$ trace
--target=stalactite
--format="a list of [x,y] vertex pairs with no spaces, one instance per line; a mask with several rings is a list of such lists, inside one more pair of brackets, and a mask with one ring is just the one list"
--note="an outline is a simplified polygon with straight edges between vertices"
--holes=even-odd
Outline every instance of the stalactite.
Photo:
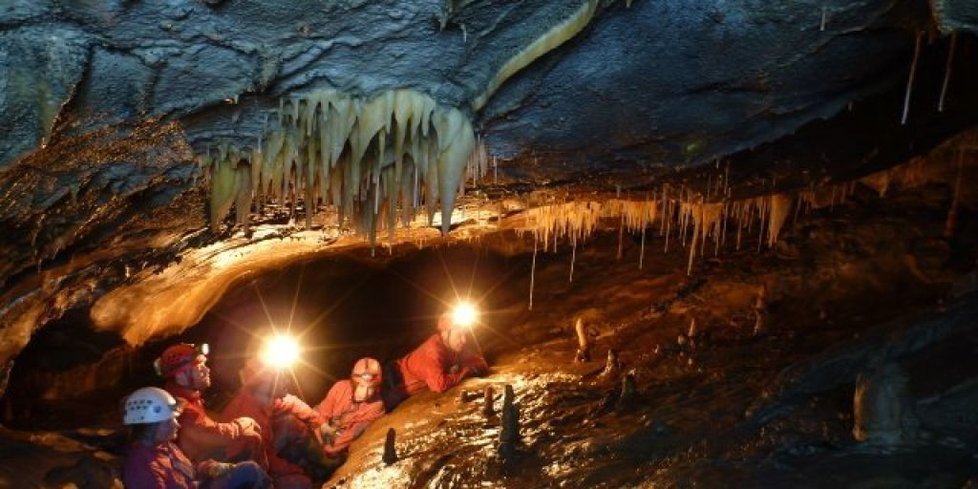
[[569,278],[569,282],[572,283],[573,281],[574,268],[576,257],[576,238],[572,237],[572,255],[570,265]]
[[759,230],[757,252],[760,252],[764,243],[765,227],[770,224],[768,219],[767,207],[768,199],[762,197],[760,200],[760,204],[758,207]]
[[585,27],[593,17],[598,5],[598,0],[585,0],[576,12],[559,24],[555,26],[529,44],[508,60],[488,83],[484,91],[471,102],[471,106],[474,111],[479,111],[500,86],[509,78],[535,60],[573,37]]
[[[480,179],[486,170],[487,150],[476,138],[468,120],[458,109],[442,107],[425,95],[409,90],[397,90],[380,93],[369,99],[356,98],[334,90],[323,90],[305,94],[300,97],[279,99],[278,118],[269,118],[254,148],[244,151],[222,145],[209,149],[199,160],[210,176],[212,225],[219,223],[235,198],[244,205],[253,196],[264,202],[288,203],[293,212],[300,196],[304,202],[305,224],[310,226],[319,201],[336,207],[341,222],[351,225],[363,235],[374,237],[378,224],[391,230],[399,218],[407,226],[423,202],[430,220],[440,199],[443,234],[449,230],[456,195],[462,187],[466,170],[473,178]],[[238,165],[249,160],[251,165]]]
[[617,250],[616,259],[621,260],[623,255],[623,238],[624,230],[625,216],[622,212],[619,226],[618,239],[618,246]]
[[531,266],[530,286],[529,293],[529,299],[528,310],[532,311],[533,303],[533,296],[535,277],[535,271],[537,255],[537,239],[534,235],[534,244],[532,261]]
[[952,32],[950,36],[949,49],[946,65],[944,78],[939,98],[938,107],[938,112],[943,112],[945,99],[952,71],[953,57],[954,57],[957,38],[957,32]]
[[922,31],[918,31],[916,35],[915,49],[907,84],[905,94],[903,112],[901,120],[901,125],[906,125],[908,117],[910,101],[913,83],[914,81],[916,68],[920,52],[923,33]]
[[767,242],[769,247],[774,245],[777,241],[791,207],[793,200],[790,196],[783,194],[775,194],[770,197],[770,201],[768,219],[768,237]]
[[687,275],[691,274],[692,266],[697,255],[697,249],[701,255],[707,234],[712,234],[715,239],[719,239],[720,224],[723,217],[723,203],[711,203],[707,204],[701,203],[684,203],[682,213],[689,215],[688,219],[692,222],[693,231],[693,235],[690,241],[690,250],[687,271]]
[[640,270],[643,269],[644,257],[645,244],[646,232],[646,227],[643,225],[641,233],[641,241],[640,250],[639,265],[638,267]]

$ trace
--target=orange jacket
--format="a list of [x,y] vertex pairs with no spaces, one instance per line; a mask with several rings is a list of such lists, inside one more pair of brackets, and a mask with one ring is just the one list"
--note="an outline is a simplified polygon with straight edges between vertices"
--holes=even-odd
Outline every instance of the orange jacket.
[[335,457],[345,452],[351,443],[363,433],[372,422],[385,414],[383,403],[380,399],[358,403],[354,399],[352,382],[348,380],[340,380],[333,385],[323,400],[315,409],[324,420],[329,422],[332,427],[338,431],[337,435],[326,440],[325,451],[328,456]]
[[[484,357],[467,348],[460,352],[456,352],[447,347],[439,334],[434,334],[414,351],[396,362],[397,367],[404,381],[403,387],[406,394],[411,395],[421,391],[426,387],[435,392],[441,393],[456,385],[468,376],[472,375],[476,370],[487,371],[488,367]],[[456,373],[450,373],[453,366],[457,367]]]
[[123,468],[122,476],[125,487],[151,489],[193,489],[197,488],[196,477],[196,472],[190,461],[172,441],[152,446],[136,443],[131,445],[126,456]]
[[263,468],[269,467],[262,446],[262,440],[257,423],[251,418],[237,418],[225,423],[216,422],[206,412],[200,392],[168,382],[165,389],[175,397],[186,401],[183,410],[178,420],[180,426],[177,443],[181,450],[195,463],[210,459],[221,461],[242,460],[254,460]]
[[229,419],[248,417],[254,419],[261,429],[263,445],[268,462],[268,473],[273,478],[277,478],[287,475],[304,475],[302,468],[278,456],[275,452],[275,438],[277,434],[273,432],[272,418],[278,414],[287,413],[308,424],[311,429],[316,430],[322,423],[317,412],[300,399],[290,394],[278,399],[270,406],[266,406],[256,399],[248,389],[242,388],[238,393],[227,405],[222,412],[222,418]]

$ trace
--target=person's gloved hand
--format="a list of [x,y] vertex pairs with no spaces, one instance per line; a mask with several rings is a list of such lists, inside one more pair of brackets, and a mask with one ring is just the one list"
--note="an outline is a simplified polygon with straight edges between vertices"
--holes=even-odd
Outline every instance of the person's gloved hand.
[[473,376],[485,376],[488,372],[488,366],[484,364],[479,364],[468,368]]
[[320,425],[320,432],[323,438],[335,438],[339,434],[339,430],[336,427],[332,426],[330,422],[325,422]]
[[233,469],[234,465],[230,463],[223,463],[212,460],[208,460],[200,464],[198,470],[204,478],[209,480],[216,479],[228,473]]
[[243,432],[248,432],[255,433],[259,435],[261,434],[261,429],[257,422],[253,419],[249,417],[240,417],[235,419],[235,421]]

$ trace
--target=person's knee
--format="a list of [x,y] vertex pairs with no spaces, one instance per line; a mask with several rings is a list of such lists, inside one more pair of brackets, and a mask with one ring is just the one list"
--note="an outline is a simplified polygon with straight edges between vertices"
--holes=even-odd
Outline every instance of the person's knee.
[[261,468],[259,464],[253,461],[246,461],[235,464],[229,474],[230,487],[235,488],[243,488],[266,487],[269,480],[267,473]]

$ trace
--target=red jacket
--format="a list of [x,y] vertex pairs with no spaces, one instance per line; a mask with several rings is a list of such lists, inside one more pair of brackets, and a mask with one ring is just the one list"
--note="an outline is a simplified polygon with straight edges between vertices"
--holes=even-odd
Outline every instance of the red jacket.
[[[422,391],[426,387],[435,392],[441,393],[456,385],[467,376],[472,375],[471,370],[478,370],[487,371],[488,367],[484,357],[467,348],[460,352],[456,352],[447,347],[439,334],[434,334],[419,347],[396,363],[404,382],[404,391],[409,395]],[[452,366],[457,366],[457,373],[449,373]]]
[[297,465],[293,464],[275,454],[275,438],[277,434],[273,432],[272,418],[278,414],[287,413],[308,424],[311,429],[317,429],[323,423],[317,412],[300,399],[291,395],[287,395],[282,398],[276,399],[272,406],[265,406],[255,398],[248,389],[242,388],[239,392],[228,404],[222,412],[222,418],[227,419],[246,417],[254,419],[261,429],[263,444],[268,462],[268,472],[271,477],[278,478],[287,475],[304,475],[304,471]]
[[261,435],[256,431],[256,423],[246,418],[238,418],[226,423],[216,422],[207,414],[199,391],[190,389],[168,382],[165,389],[175,397],[185,400],[184,408],[178,420],[180,425],[177,444],[190,460],[196,463],[208,459],[223,461],[241,458],[254,460],[263,468],[268,468],[268,463],[263,451]]
[[140,443],[135,443],[130,446],[124,463],[122,476],[125,486],[129,488],[148,489],[190,489],[197,488],[198,484],[194,481],[196,473],[192,463],[174,443],[167,442],[161,444],[150,446]]
[[326,440],[325,453],[332,457],[338,456],[347,450],[350,444],[363,433],[372,422],[385,414],[383,403],[380,399],[364,402],[355,402],[351,380],[340,380],[333,385],[323,400],[315,409],[324,420],[329,422],[332,427],[338,430],[338,434],[330,440]]

